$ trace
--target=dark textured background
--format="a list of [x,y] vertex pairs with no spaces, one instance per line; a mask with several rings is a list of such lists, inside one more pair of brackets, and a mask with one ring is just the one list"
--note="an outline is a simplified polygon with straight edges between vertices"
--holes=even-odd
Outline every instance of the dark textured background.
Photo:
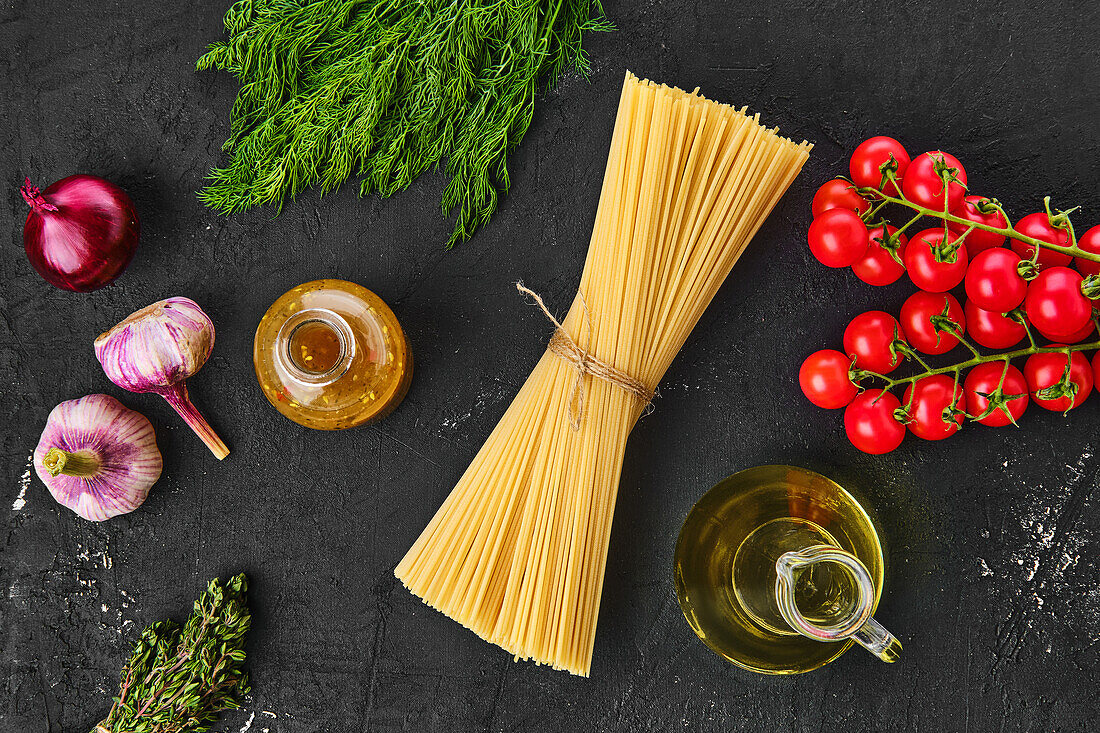
[[[193,194],[219,153],[236,84],[228,76],[191,70],[206,42],[220,37],[225,2],[4,1],[0,6],[0,219],[10,235],[0,253],[0,408],[4,531],[0,545],[0,731],[85,732],[104,714],[129,645],[146,622],[183,615],[207,578],[245,569],[252,580],[251,699],[220,724],[224,731],[815,731],[819,730],[1094,731],[1100,658],[1096,398],[1067,419],[1032,407],[1020,430],[969,429],[944,444],[907,443],[887,458],[861,456],[844,439],[840,415],[810,407],[792,378],[807,351],[838,343],[846,319],[872,306],[898,308],[909,287],[872,291],[849,273],[818,267],[803,244],[813,189],[846,168],[847,153],[868,134],[896,135],[913,152],[943,146],[965,161],[974,191],[998,196],[1017,217],[1039,207],[1043,194],[1082,208],[1079,224],[1100,221],[1097,11],[1093,2],[941,4],[821,1],[611,3],[619,32],[589,39],[595,68],[590,85],[574,75],[540,102],[534,126],[512,160],[514,187],[489,227],[452,253],[440,248],[450,226],[436,216],[442,180],[430,175],[393,200],[357,199],[350,187],[322,200],[309,191],[277,217],[265,210],[225,219],[203,210]],[[621,78],[625,69],[755,109],[786,133],[816,142],[810,162],[713,303],[663,384],[656,412],[637,427],[626,457],[591,680],[518,663],[409,596],[391,572],[487,435],[543,348],[547,324],[510,286],[519,277],[564,311],[578,280],[595,208]],[[879,618],[905,642],[905,659],[889,668],[858,649],[818,672],[788,680],[756,676],[723,663],[696,639],[678,611],[671,583],[671,551],[681,520],[706,488],[733,471],[764,462],[792,462],[825,472],[868,495],[883,520],[892,568]],[[389,301],[411,337],[418,363],[412,389],[399,411],[377,426],[330,435],[293,426],[265,403],[252,375],[251,340],[260,315],[277,296],[300,281],[338,276],[362,283]],[[99,390],[115,395],[152,419],[166,460],[164,475],[141,510],[102,524],[87,523],[54,503],[27,464],[46,416],[55,403]],[[129,190],[143,217],[143,245],[119,283],[88,296],[58,291],[35,276],[21,250],[24,205],[15,190],[24,173],[43,184],[82,170],[108,177]],[[171,294],[193,297],[219,327],[215,355],[191,384],[195,400],[234,450],[220,464],[158,398],[123,393],[105,380],[91,351],[92,338],[133,310]]]

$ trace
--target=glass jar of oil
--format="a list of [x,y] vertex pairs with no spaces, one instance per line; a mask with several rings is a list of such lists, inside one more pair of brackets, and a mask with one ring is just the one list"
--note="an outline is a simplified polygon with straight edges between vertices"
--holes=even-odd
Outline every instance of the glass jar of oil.
[[896,661],[902,645],[871,618],[881,595],[884,578],[883,548],[871,517],[852,495],[828,478],[804,469],[787,466],[762,466],[737,473],[716,485],[693,507],[682,528],[675,552],[675,581],[679,602],[691,627],[711,649],[743,668],[762,673],[789,674],[813,670],[839,657],[855,640],[886,661]]
[[279,297],[260,321],[254,340],[254,366],[262,391],[274,407],[291,420],[310,428],[332,430],[358,426],[389,414],[405,396],[411,380],[412,357],[404,332],[390,308],[374,292],[354,283],[333,278],[304,283]]

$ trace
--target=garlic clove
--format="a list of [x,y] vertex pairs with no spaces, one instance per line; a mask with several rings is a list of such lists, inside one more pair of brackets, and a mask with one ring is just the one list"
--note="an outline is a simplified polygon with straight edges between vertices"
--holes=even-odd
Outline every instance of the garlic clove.
[[59,404],[51,411],[34,455],[35,470],[56,501],[89,521],[101,521],[132,511],[144,502],[151,487],[160,477],[163,463],[151,423],[141,414],[127,408],[110,395],[96,394]]
[[220,461],[230,453],[228,448],[190,401],[185,381],[205,364],[213,348],[215,331],[212,319],[193,301],[184,297],[173,297],[153,304],[134,313],[98,337],[94,343],[95,353],[109,379],[121,388],[140,393],[154,392],[165,398],[209,448]]
[[143,393],[151,392],[160,393],[195,374],[206,362],[213,348],[215,331],[212,320],[193,300],[183,297],[173,297],[152,304],[135,312],[96,338],[94,345],[95,353],[109,379],[117,385],[132,392]]

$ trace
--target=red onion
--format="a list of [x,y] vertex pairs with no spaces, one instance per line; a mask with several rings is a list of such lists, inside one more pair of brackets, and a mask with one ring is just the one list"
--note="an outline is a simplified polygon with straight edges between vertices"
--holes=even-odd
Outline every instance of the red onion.
[[24,246],[33,267],[46,281],[59,288],[80,292],[88,292],[105,286],[121,275],[131,261],[139,239],[140,222],[131,200],[123,190],[107,180],[90,175],[78,174],[62,179],[40,192],[27,178],[19,191],[31,209],[24,226]]

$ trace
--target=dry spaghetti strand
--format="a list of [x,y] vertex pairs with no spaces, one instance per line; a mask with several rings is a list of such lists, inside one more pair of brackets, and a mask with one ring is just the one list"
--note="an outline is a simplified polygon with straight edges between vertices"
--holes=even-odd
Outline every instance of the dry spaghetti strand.
[[[587,677],[590,670],[610,532],[626,441],[646,402],[617,383],[578,372],[575,361],[547,351],[445,502],[395,570],[396,577],[424,601],[515,656]],[[657,384],[744,249],[803,166],[812,146],[786,139],[740,110],[673,88],[644,81],[626,73],[592,237],[577,297],[559,329],[591,363],[610,365],[644,385]],[[577,421],[576,400],[585,406]]]

